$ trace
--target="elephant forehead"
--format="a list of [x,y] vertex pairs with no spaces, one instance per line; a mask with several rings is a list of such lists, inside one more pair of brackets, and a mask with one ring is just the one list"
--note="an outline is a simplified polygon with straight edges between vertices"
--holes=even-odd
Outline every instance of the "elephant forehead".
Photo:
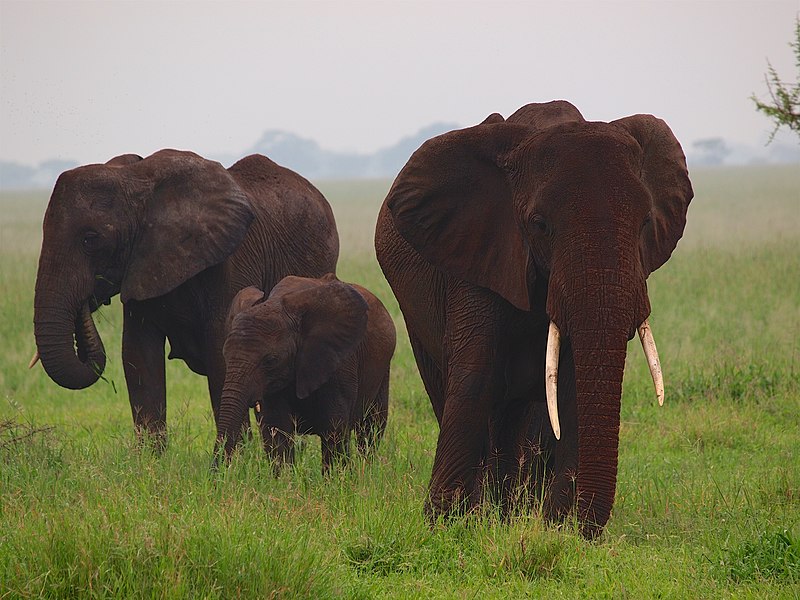
[[552,138],[539,145],[533,144],[518,158],[520,166],[512,171],[514,199],[518,209],[524,206],[529,207],[531,201],[537,203],[596,193],[601,195],[616,194],[637,195],[642,190],[639,178],[641,151],[622,136],[591,135],[587,136],[561,136]]
[[58,209],[101,210],[110,208],[117,200],[125,195],[126,188],[118,175],[109,169],[99,165],[90,165],[72,170],[61,175],[57,181],[49,206]]
[[281,317],[275,306],[264,304],[253,307],[235,316],[232,323],[229,337],[245,343],[256,343],[261,340],[278,336],[283,336],[287,334],[287,325],[285,319]]
[[550,128],[530,138],[526,142],[519,146],[512,156],[512,161],[525,168],[517,170],[522,173],[529,172],[539,176],[559,174],[568,174],[577,175],[589,169],[614,169],[616,160],[632,164],[641,163],[641,149],[634,138],[618,128],[606,123],[568,123]]

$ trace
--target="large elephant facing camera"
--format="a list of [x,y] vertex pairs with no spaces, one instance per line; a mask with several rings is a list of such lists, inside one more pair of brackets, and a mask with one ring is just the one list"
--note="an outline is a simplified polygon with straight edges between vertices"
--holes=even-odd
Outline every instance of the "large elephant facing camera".
[[247,156],[228,169],[189,151],[163,150],[143,159],[136,155],[122,155],[106,163],[79,167],[61,174],[56,183],[44,218],[42,247],[35,289],[34,328],[38,354],[48,375],[63,388],[82,389],[94,383],[102,374],[106,359],[104,347],[93,322],[92,312],[120,293],[124,311],[122,357],[136,432],[148,431],[163,445],[166,425],[165,340],[169,339],[170,357],[183,359],[192,371],[206,376],[216,420],[224,378],[223,344],[225,320],[231,300],[240,289],[252,285],[268,291],[287,274],[301,274],[314,277],[335,271],[339,246],[333,214],[326,200],[306,179],[260,155]]
[[648,115],[636,115],[608,123],[587,121],[568,101],[524,105],[506,120],[494,113],[479,125],[432,138],[414,153],[393,184],[378,217],[375,242],[378,259],[403,312],[418,367],[440,426],[426,510],[430,518],[474,507],[481,500],[483,475],[488,472],[490,490],[509,509],[521,483],[532,476],[532,487],[544,496],[547,517],[560,520],[575,507],[585,537],[599,535],[610,515],[616,488],[621,391],[627,344],[639,328],[659,396],[663,400],[663,384],[648,319],[651,310],[645,279],[669,258],[684,229],[687,208],[693,194],[682,149],[665,122]]

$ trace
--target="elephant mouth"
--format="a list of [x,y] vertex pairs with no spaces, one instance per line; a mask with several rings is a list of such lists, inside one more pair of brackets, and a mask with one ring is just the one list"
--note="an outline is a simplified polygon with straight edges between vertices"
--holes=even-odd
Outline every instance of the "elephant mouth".
[[[546,351],[545,376],[546,397],[548,413],[552,429],[557,440],[560,439],[560,426],[557,401],[558,395],[558,369],[561,344],[561,334],[555,322],[551,321],[549,327]],[[637,329],[644,353],[647,360],[650,373],[654,386],[659,405],[663,407],[664,399],[664,388],[663,375],[653,334],[648,319],[644,319]]]
[[111,296],[101,297],[97,295],[93,295],[87,302],[88,305],[91,312],[95,312],[102,306],[109,306],[111,303]]
[[120,292],[120,286],[106,276],[100,275],[95,276],[95,288],[92,294],[87,301],[91,312],[95,312],[99,307],[105,305],[107,306],[111,304],[111,299]]

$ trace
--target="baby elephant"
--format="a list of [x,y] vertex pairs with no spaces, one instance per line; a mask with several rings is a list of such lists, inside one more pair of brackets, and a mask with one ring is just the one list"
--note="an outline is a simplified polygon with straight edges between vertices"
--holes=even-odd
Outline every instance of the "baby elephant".
[[252,287],[241,290],[232,302],[228,319],[228,332],[223,351],[226,373],[218,424],[217,448],[223,444],[228,459],[239,442],[250,408],[254,408],[267,454],[279,465],[293,460],[292,433],[319,435],[322,441],[323,472],[327,472],[335,460],[347,455],[351,430],[355,432],[359,451],[365,453],[379,442],[387,422],[390,360],[395,349],[396,333],[392,319],[380,301],[364,288],[339,281],[332,273],[318,279],[290,276],[281,280],[266,299],[262,290]]

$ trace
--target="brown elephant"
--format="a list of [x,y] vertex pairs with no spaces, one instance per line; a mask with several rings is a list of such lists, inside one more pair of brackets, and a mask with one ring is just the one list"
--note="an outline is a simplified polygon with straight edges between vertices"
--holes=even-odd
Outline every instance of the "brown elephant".
[[664,389],[647,319],[650,311],[646,277],[668,259],[684,229],[687,209],[693,194],[682,149],[666,123],[649,115],[636,115],[608,123],[587,121],[568,101],[523,106],[506,120],[495,113],[477,126],[448,133],[427,141],[414,153],[393,184],[378,216],[375,241],[378,260],[404,314],[415,358],[440,427],[426,509],[430,518],[477,506],[482,496],[482,476],[487,470],[490,490],[509,509],[521,483],[532,477],[533,488],[543,492],[547,517],[560,520],[575,506],[584,536],[599,535],[610,515],[616,488],[621,390],[627,343],[640,328],[661,401]]
[[34,328],[38,354],[48,375],[63,388],[82,389],[94,383],[104,371],[106,356],[91,313],[120,293],[124,312],[122,358],[136,432],[152,432],[159,448],[166,442],[165,339],[169,339],[170,357],[183,359],[192,371],[207,377],[213,412],[217,416],[224,378],[223,340],[225,319],[231,300],[240,289],[252,285],[268,290],[289,273],[319,276],[335,270],[340,245],[331,208],[321,193],[302,177],[261,155],[250,155],[227,169],[188,151],[162,150],[144,159],[136,155],[123,155],[103,164],[88,165],[64,172],[58,178],[44,218],[42,247],[35,289]]
[[224,347],[226,375],[218,424],[217,448],[224,447],[226,456],[230,457],[239,441],[248,408],[255,408],[265,450],[276,462],[276,467],[293,460],[293,433],[312,434],[321,437],[323,472],[327,472],[336,460],[347,456],[351,432],[355,431],[359,451],[365,453],[379,443],[387,422],[390,361],[395,348],[396,335],[392,319],[380,301],[362,286],[343,283],[330,274],[318,279],[290,276],[279,282],[268,297],[259,289],[249,286],[236,296],[230,308],[229,330]]

